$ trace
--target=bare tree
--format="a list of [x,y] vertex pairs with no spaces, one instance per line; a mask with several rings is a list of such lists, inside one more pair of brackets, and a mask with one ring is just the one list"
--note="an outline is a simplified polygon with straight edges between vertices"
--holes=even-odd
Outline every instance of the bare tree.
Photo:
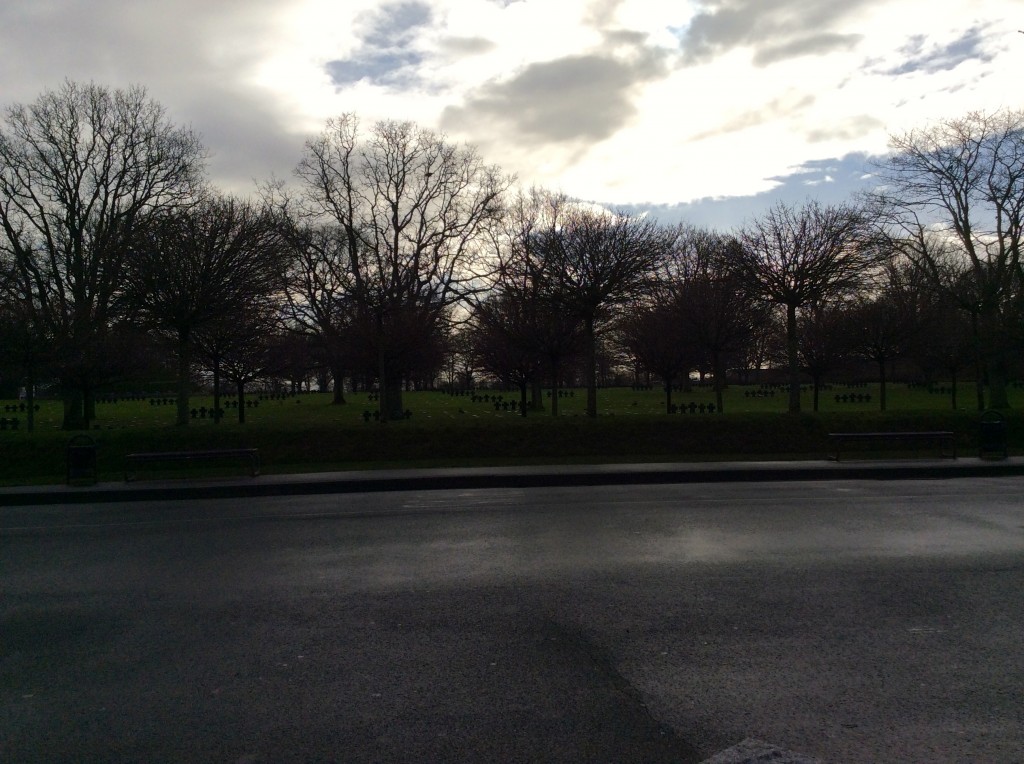
[[[496,281],[487,293],[485,301],[476,300],[477,328],[490,324],[491,339],[497,339],[516,355],[522,368],[530,370],[531,404],[535,410],[543,409],[542,376],[546,371],[551,388],[551,416],[559,416],[559,391],[565,370],[579,352],[581,327],[579,316],[566,310],[561,290],[561,271],[555,259],[547,257],[542,245],[557,226],[568,201],[565,196],[534,188],[517,194],[507,205],[500,226],[492,230],[491,247],[497,258]],[[494,333],[498,322],[504,323],[498,336]]]
[[652,282],[655,274],[670,249],[670,234],[650,219],[592,210],[578,205],[567,205],[550,226],[540,231],[535,251],[541,262],[537,269],[546,274],[558,303],[581,323],[587,398],[586,412],[589,417],[597,417],[597,349],[600,332],[610,325],[617,309],[637,298]]
[[846,305],[838,300],[806,306],[798,316],[799,355],[802,368],[811,377],[813,385],[813,411],[818,412],[822,384],[826,374],[834,370],[842,361],[846,355],[849,338],[845,331]]
[[739,357],[750,340],[755,328],[765,321],[765,307],[728,266],[741,246],[737,240],[712,231],[683,227],[676,234],[670,266],[666,273],[668,289],[677,317],[693,345],[711,367],[718,411],[724,413],[724,392],[728,368],[727,359]]
[[25,389],[26,415],[26,429],[31,432],[35,425],[35,389],[41,370],[51,358],[52,343],[45,333],[45,328],[36,322],[37,313],[30,304],[0,301],[0,346],[4,350],[0,357],[0,381],[13,383],[13,394],[17,394],[19,386]]
[[192,368],[192,343],[195,332],[208,324],[221,320],[230,320],[273,291],[287,253],[283,221],[271,210],[227,197],[210,197],[189,208],[153,215],[140,229],[126,266],[126,299],[144,320],[173,341],[178,360],[177,423],[182,426],[189,423],[189,399]]
[[237,401],[238,422],[243,425],[246,420],[245,387],[255,380],[278,371],[270,350],[279,335],[280,323],[279,308],[273,300],[257,298],[230,315],[221,316],[196,328],[193,335],[197,358],[212,374],[215,417],[219,419],[222,380],[226,378],[233,385]]
[[100,348],[121,284],[128,242],[141,216],[191,201],[203,178],[205,152],[193,131],[171,125],[160,105],[148,98],[144,89],[115,90],[67,81],[59,89],[45,92],[32,104],[7,107],[0,136],[0,255],[11,278],[4,281],[19,302],[32,305],[38,321],[54,340],[61,363],[57,370],[65,392],[64,428],[84,427],[92,413],[91,389],[102,366]]
[[353,278],[349,268],[351,261],[347,249],[348,240],[337,226],[323,225],[307,225],[296,228],[293,238],[293,255],[284,272],[284,305],[289,327],[313,339],[318,346],[333,379],[333,404],[345,404],[343,376],[351,369],[357,351],[352,346],[352,326],[357,317],[354,301]]
[[875,363],[878,371],[879,387],[879,409],[884,412],[887,407],[887,384],[889,367],[906,349],[914,319],[909,306],[900,300],[898,295],[886,291],[869,296],[862,296],[849,306],[844,317],[850,351],[854,355]]
[[813,200],[799,209],[779,203],[740,232],[741,246],[731,253],[729,268],[746,290],[767,302],[782,306],[786,312],[787,356],[789,371],[789,412],[800,412],[799,342],[797,316],[801,307],[860,290],[869,279],[879,258],[879,250],[868,234],[867,218],[861,209],[849,205],[823,206]]
[[[1024,277],[1021,248],[1024,237],[1024,110],[1004,110],[993,113],[977,112],[891,137],[892,153],[877,167],[882,186],[869,197],[875,203],[894,250],[910,259],[933,288],[951,297],[971,319],[975,345],[978,410],[985,408],[982,364],[987,361],[992,407],[1007,408],[1004,361],[999,343],[990,340],[1002,325],[1001,307]],[[982,352],[987,343],[990,353]]]
[[688,374],[695,364],[696,348],[684,329],[676,306],[669,301],[654,301],[638,304],[627,309],[618,321],[616,331],[621,347],[639,366],[661,378],[664,387],[666,412],[673,413],[672,393],[677,376]]
[[911,355],[924,374],[927,382],[932,382],[946,374],[950,380],[950,403],[953,410],[958,408],[958,380],[962,369],[971,368],[974,360],[974,345],[969,317],[947,295],[931,293],[925,295],[919,314],[919,329],[911,346]]
[[332,223],[343,238],[357,319],[376,344],[382,421],[401,416],[402,377],[408,370],[404,368],[418,338],[401,334],[412,325],[431,327],[445,320],[448,309],[480,286],[483,272],[490,267],[486,257],[487,231],[500,217],[502,195],[512,181],[493,166],[485,165],[473,148],[452,146],[444,137],[406,122],[381,121],[372,126],[364,139],[354,115],[329,120],[325,132],[306,143],[305,156],[295,171],[303,183],[302,213],[309,218]]
[[926,311],[929,296],[916,276],[915,269],[899,259],[891,259],[880,271],[877,288],[869,294],[861,294],[852,300],[844,313],[844,323],[848,349],[854,354],[875,363],[878,367],[880,411],[885,411],[887,406],[887,386],[888,370],[899,357],[909,354],[919,334],[927,330],[921,323]]
[[527,417],[528,401],[528,388],[540,373],[543,359],[539,348],[536,304],[511,291],[499,291],[474,306],[472,319],[468,327],[472,356],[476,366],[495,375],[506,384],[515,386],[520,392],[520,414]]

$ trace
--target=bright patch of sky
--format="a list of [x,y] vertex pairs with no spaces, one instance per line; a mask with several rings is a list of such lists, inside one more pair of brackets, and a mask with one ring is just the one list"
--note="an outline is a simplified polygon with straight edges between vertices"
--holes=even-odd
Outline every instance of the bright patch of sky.
[[870,182],[870,158],[886,152],[888,135],[975,110],[1024,109],[1018,82],[1024,59],[1024,8],[1018,0],[739,0],[335,0],[180,0],[174,3],[106,1],[36,0],[0,4],[0,92],[5,103],[30,101],[66,77],[111,85],[144,84],[176,122],[191,124],[210,146],[213,182],[228,190],[249,193],[255,180],[290,177],[304,144],[331,116],[355,111],[365,124],[378,119],[412,120],[478,146],[484,157],[530,185],[539,185],[614,207],[727,228],[763,211],[776,199],[841,201]]

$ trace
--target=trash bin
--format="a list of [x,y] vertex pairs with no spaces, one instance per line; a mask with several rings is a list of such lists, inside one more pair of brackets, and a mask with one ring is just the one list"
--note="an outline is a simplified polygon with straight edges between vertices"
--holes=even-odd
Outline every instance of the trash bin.
[[76,435],[70,441],[67,447],[67,484],[73,484],[94,485],[97,481],[97,447],[95,441],[87,435]]
[[979,458],[1004,459],[1008,457],[1006,420],[998,411],[990,410],[983,413],[979,422]]

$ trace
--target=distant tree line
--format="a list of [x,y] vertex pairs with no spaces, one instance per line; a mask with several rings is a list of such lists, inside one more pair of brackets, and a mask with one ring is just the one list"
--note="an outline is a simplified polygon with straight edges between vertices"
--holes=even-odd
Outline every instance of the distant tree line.
[[892,137],[892,153],[875,165],[876,189],[844,204],[777,205],[728,232],[661,224],[647,217],[607,211],[543,189],[517,189],[514,179],[481,159],[476,150],[408,122],[383,121],[364,128],[354,115],[342,115],[307,141],[291,182],[266,183],[247,200],[222,194],[206,178],[206,150],[193,130],[175,125],[141,87],[118,90],[68,81],[31,103],[7,106],[0,127],[0,383],[31,394],[42,382],[60,391],[67,430],[90,426],[98,394],[132,380],[173,379],[181,426],[189,423],[189,396],[201,372],[218,400],[225,390],[239,396],[258,378],[319,385],[345,404],[345,387],[377,390],[382,421],[401,418],[403,391],[412,387],[468,388],[484,379],[518,391],[522,415],[548,407],[557,416],[560,387],[579,383],[587,389],[586,414],[597,416],[599,388],[620,369],[636,383],[658,381],[671,411],[673,390],[709,377],[722,412],[724,385],[756,369],[784,369],[791,412],[800,411],[802,384],[813,383],[816,410],[822,385],[855,362],[873,368],[883,410],[894,362],[912,365],[923,379],[972,379],[976,407],[1007,407],[1007,383],[1019,371],[1024,339],[1024,111],[975,113]]

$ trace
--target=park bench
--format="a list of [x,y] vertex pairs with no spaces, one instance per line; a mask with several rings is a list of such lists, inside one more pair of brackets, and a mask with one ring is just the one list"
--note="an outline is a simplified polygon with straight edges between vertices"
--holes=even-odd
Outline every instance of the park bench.
[[225,449],[161,452],[132,453],[125,456],[125,481],[129,482],[134,479],[137,468],[142,464],[164,464],[174,462],[184,462],[188,464],[203,461],[222,460],[226,459],[247,460],[251,469],[251,474],[254,478],[260,474],[260,463],[258,449],[254,448],[237,448],[235,449]]
[[841,456],[842,446],[854,443],[864,443],[884,445],[901,445],[911,444],[915,446],[927,445],[938,446],[942,457],[957,458],[955,433],[948,431],[919,431],[915,432],[841,432],[829,433],[829,437],[834,445],[834,456],[830,458],[838,462]]

